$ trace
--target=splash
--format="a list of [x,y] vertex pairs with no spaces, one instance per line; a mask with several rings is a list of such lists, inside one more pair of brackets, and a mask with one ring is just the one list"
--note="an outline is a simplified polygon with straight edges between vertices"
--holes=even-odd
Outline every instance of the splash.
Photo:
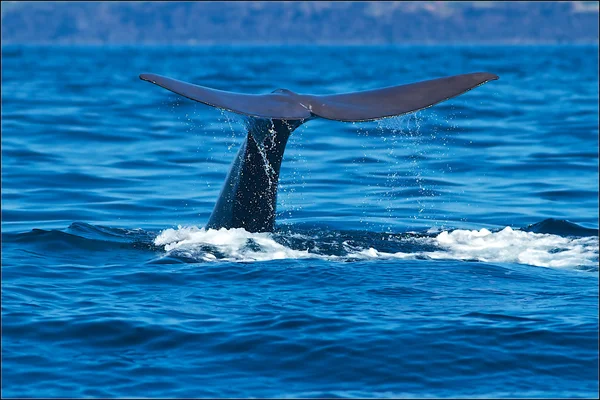
[[[377,259],[404,259],[455,260],[523,264],[535,266],[557,268],[589,267],[598,265],[598,236],[578,238],[521,231],[508,227],[496,232],[485,229],[444,231],[432,234],[421,234],[389,235],[384,237],[382,242],[373,242],[374,234],[352,237],[337,235],[286,233],[250,233],[241,228],[233,229],[206,230],[195,227],[180,227],[162,231],[154,240],[155,245],[164,247],[169,255],[201,262],[222,260],[239,262],[310,258],[336,261],[351,261]],[[377,250],[384,241],[388,249],[393,243],[395,252]]]
[[218,259],[226,261],[263,261],[279,259],[287,259],[306,258],[311,256],[308,251],[294,250],[277,243],[269,233],[250,233],[242,228],[227,229],[223,228],[218,230],[212,229],[205,230],[194,227],[180,227],[176,229],[169,229],[162,231],[154,241],[155,245],[164,247],[167,252],[175,253],[176,255],[200,261],[214,261]]
[[[219,120],[225,122],[229,128],[230,135],[228,136],[229,140],[227,146],[227,150],[231,151],[234,146],[238,143],[237,137],[240,130],[245,129],[244,122],[246,121],[233,113],[223,109],[219,109],[221,115],[220,116]],[[234,125],[238,126],[237,131]],[[224,133],[226,131],[222,128]]]
[[[397,117],[377,120],[377,127],[381,132],[382,140],[388,144],[388,156],[396,161],[396,166],[391,171],[405,170],[403,173],[394,172],[387,175],[386,185],[392,189],[404,185],[399,181],[405,176],[411,178],[413,182],[410,186],[415,188],[418,194],[413,198],[417,212],[410,217],[415,220],[440,219],[435,214],[433,198],[436,197],[436,187],[427,180],[428,176],[436,175],[441,171],[431,171],[423,160],[430,158],[439,158],[443,155],[431,154],[433,146],[424,146],[425,142],[437,142],[437,126],[429,120],[437,120],[436,113],[429,112],[417,112]],[[387,206],[389,217],[393,219],[393,203],[391,197]],[[427,126],[432,131],[429,136],[423,132]]]
[[494,233],[486,229],[476,230],[458,230],[440,233],[435,239],[436,244],[445,251],[431,253],[429,257],[445,259],[449,256],[455,259],[474,259],[485,262],[496,262],[525,264],[537,266],[561,268],[576,266],[593,266],[598,264],[598,237],[569,238],[550,234],[543,234],[520,231],[507,227],[502,230]]

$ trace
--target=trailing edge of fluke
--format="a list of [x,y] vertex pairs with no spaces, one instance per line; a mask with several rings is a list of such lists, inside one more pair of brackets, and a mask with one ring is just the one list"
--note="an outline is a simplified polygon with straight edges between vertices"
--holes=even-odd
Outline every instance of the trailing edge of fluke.
[[215,229],[226,228],[243,228],[250,232],[269,232],[274,230],[278,181],[281,163],[288,138],[292,131],[305,122],[316,117],[339,121],[350,122],[366,121],[402,115],[426,108],[464,93],[489,81],[499,79],[496,74],[478,72],[418,82],[410,84],[336,95],[309,95],[297,94],[285,89],[279,89],[267,94],[246,94],[223,91],[200,86],[153,74],[140,74],[141,79],[155,84],[188,98],[208,105],[247,116],[248,134],[235,158],[206,227]]
[[140,75],[140,79],[150,82],[193,100],[215,107],[252,117],[288,120],[303,120],[317,117],[346,122],[366,121],[406,114],[426,108],[464,93],[489,81],[499,79],[496,75],[484,71],[429,80],[410,84],[357,92],[332,95],[309,95],[297,94],[285,89],[279,89],[267,94],[246,94],[223,91],[192,84],[154,74],[145,73]]

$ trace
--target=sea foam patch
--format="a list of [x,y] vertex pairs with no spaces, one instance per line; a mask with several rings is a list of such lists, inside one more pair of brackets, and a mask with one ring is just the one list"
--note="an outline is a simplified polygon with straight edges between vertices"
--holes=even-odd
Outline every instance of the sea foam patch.
[[429,252],[428,256],[435,259],[474,259],[485,262],[497,262],[527,264],[536,266],[557,267],[592,266],[598,264],[598,250],[599,244],[598,237],[586,237],[580,238],[566,237],[550,234],[544,234],[521,231],[507,227],[497,232],[492,232],[486,229],[476,230],[464,230],[444,231],[435,237],[434,243],[444,251]]
[[[401,240],[399,246],[402,247],[402,241],[406,241],[407,251],[385,252],[376,249],[372,243],[356,243],[350,246],[342,242],[340,247],[345,248],[345,254],[328,254],[326,245],[320,243],[318,236],[309,238],[297,249],[291,248],[278,242],[275,235],[270,233],[251,233],[241,228],[233,229],[202,229],[195,227],[180,227],[162,231],[154,240],[154,245],[163,246],[168,253],[200,261],[263,261],[279,259],[290,259],[313,258],[333,260],[404,259],[473,260],[484,262],[514,263],[557,268],[598,265],[598,237],[588,237],[578,238],[513,230],[510,226],[494,233],[488,229],[443,231],[435,236],[411,236]],[[424,250],[419,251],[419,244]],[[432,244],[436,249],[432,251]]]
[[163,246],[167,252],[172,252],[196,259],[207,261],[220,259],[228,261],[264,261],[278,259],[301,258],[311,257],[308,251],[294,250],[276,242],[270,233],[251,233],[241,228],[228,229],[222,228],[217,230],[213,229],[206,230],[195,227],[180,227],[176,229],[169,229],[162,231],[154,241],[154,245]]

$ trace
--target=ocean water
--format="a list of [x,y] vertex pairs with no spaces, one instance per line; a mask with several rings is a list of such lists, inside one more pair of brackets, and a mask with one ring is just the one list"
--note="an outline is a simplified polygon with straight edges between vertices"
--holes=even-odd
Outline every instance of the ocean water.
[[[2,397],[596,397],[598,386],[598,46],[561,46],[235,47],[102,47],[2,46]],[[326,94],[369,89],[476,71],[496,72],[500,79],[416,114],[366,123],[345,123],[315,119],[302,126],[290,137],[281,171],[276,233],[252,234],[240,229],[203,230],[244,133],[240,118],[181,97],[137,78],[140,72],[151,72],[228,91],[264,93],[283,87],[299,93]]]

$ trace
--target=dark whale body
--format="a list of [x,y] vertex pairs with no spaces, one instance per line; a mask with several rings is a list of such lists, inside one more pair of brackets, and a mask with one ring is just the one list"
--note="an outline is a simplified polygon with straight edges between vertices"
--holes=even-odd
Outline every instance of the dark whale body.
[[279,173],[286,144],[291,133],[299,126],[311,119],[320,118],[348,122],[368,121],[411,113],[434,105],[466,92],[489,81],[499,79],[495,74],[479,72],[372,90],[334,95],[300,95],[285,89],[279,89],[269,94],[256,95],[227,92],[195,85],[153,74],[141,74],[140,78],[196,101],[246,116],[247,136],[236,156],[206,228],[243,228],[250,232],[270,232],[274,230]]
[[275,222],[276,201],[280,168],[284,152],[289,136],[294,129],[301,125],[301,120],[289,120],[250,119],[247,121],[248,131],[246,139],[238,151],[227,177],[221,193],[207,224],[206,228],[218,229],[222,227],[229,228],[243,228],[250,232],[273,231]]

